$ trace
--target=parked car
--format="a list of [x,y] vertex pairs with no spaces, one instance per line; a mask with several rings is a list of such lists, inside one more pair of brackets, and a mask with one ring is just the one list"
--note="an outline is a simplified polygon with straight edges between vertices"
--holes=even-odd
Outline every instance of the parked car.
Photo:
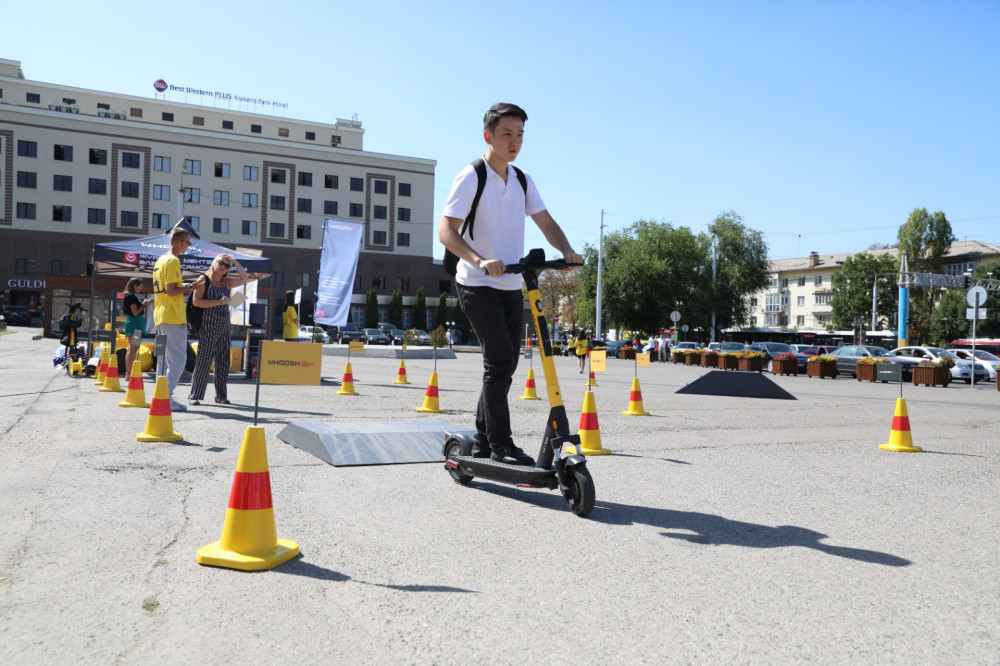
[[390,339],[380,330],[376,328],[365,328],[363,331],[365,345],[390,345]]
[[620,352],[622,347],[625,346],[625,341],[619,340],[609,340],[604,344],[608,357],[620,358]]
[[685,341],[676,343],[673,347],[673,351],[688,349],[695,350],[699,350],[699,345],[695,342],[689,342]]
[[390,340],[393,345],[399,346],[403,344],[405,337],[405,333],[403,330],[396,328],[391,328],[387,330],[383,330],[383,332]]
[[720,351],[720,348],[722,343],[720,342],[710,342],[707,348],[710,351],[716,351],[716,352]]
[[341,326],[334,326],[329,328],[328,333],[332,339],[341,344],[345,344],[351,341],[364,341],[364,334],[353,324],[347,323]]
[[318,341],[324,344],[329,344],[330,339],[325,330],[321,327],[307,326],[303,325],[299,327],[299,340]]
[[803,345],[791,345],[797,351],[810,357],[821,355],[829,355],[839,347],[828,346]]
[[901,367],[902,381],[909,381],[912,377],[912,367],[918,364],[918,360],[901,357],[895,357],[882,347],[874,346],[867,346],[845,345],[834,350],[828,355],[834,357],[837,362],[838,373],[856,377],[858,360],[865,357],[884,358],[889,361],[899,363]]
[[2,314],[8,324],[16,324],[30,326],[31,322],[32,316],[27,307],[15,305],[9,305],[4,307]]
[[747,347],[747,350],[760,352],[765,355],[765,370],[770,372],[772,362],[775,356],[782,354],[793,354],[796,359],[799,372],[805,374],[807,370],[807,364],[809,356],[795,351],[790,345],[784,343],[770,342],[753,343]]
[[727,341],[725,342],[721,342],[718,351],[721,353],[733,353],[743,351],[746,349],[747,345],[740,342]]
[[[1000,365],[1000,357],[997,356],[987,351],[976,349],[975,354],[976,364],[984,368],[988,373],[988,377],[989,381],[996,381],[997,370]],[[966,360],[973,360],[972,349],[958,349],[954,348],[948,350],[960,358]]]
[[412,336],[416,336],[419,341],[415,344],[427,346],[431,345],[432,340],[428,333],[425,331],[417,329],[411,329],[408,331]]
[[937,361],[944,357],[948,357],[955,361],[955,365],[950,370],[953,381],[964,381],[968,383],[972,383],[973,371],[975,372],[976,381],[986,381],[988,373],[985,369],[977,365],[973,365],[972,361],[962,359],[950,351],[938,347],[918,346],[908,346],[892,350],[889,354],[895,359],[911,359],[915,365],[923,361]]

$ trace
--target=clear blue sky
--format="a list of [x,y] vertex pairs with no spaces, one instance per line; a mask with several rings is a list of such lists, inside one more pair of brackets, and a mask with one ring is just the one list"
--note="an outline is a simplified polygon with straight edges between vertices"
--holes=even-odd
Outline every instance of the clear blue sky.
[[[546,204],[578,250],[597,243],[602,208],[608,232],[644,217],[702,231],[718,213],[732,209],[765,235],[772,258],[862,250],[872,243],[894,243],[896,231],[916,206],[945,212],[958,238],[1000,243],[1000,0],[641,2],[556,2],[508,3],[294,0],[290,2],[23,2],[4,0],[0,57],[19,60],[28,79],[151,97],[156,78],[205,89],[257,94],[290,103],[285,116],[327,122],[356,114],[363,123],[367,150],[436,160],[435,227],[454,174],[483,151],[481,117],[492,102],[513,101],[527,109],[526,141],[518,164],[534,176]],[[537,230],[529,233],[528,248],[544,244]]]

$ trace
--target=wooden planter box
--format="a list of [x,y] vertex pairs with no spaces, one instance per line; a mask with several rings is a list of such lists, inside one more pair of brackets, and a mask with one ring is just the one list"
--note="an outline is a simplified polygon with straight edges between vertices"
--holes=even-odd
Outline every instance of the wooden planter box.
[[859,381],[868,381],[874,383],[877,381],[877,364],[859,363],[858,362],[856,372],[856,379]]
[[683,357],[686,355],[675,352],[671,354],[671,360],[673,364],[683,363]]
[[912,376],[912,382],[915,386],[919,385],[934,386],[941,386],[945,387],[950,383],[951,377],[950,369],[941,367],[925,366],[914,366]]
[[718,356],[718,367],[725,370],[737,370],[739,366],[739,359],[735,357],[724,356]]
[[813,362],[807,363],[807,377],[832,378],[836,378],[838,374],[836,361],[826,361],[822,362]]
[[764,364],[764,358],[738,358],[738,370],[742,371],[763,372]]
[[719,367],[719,359],[718,355],[714,354],[702,354],[700,363],[702,367]]
[[771,367],[771,371],[773,375],[790,375],[797,376],[798,372],[798,363],[796,359],[780,359],[776,360],[772,360]]
[[684,363],[687,365],[700,365],[700,360],[701,354],[685,354]]
[[620,355],[623,360],[635,360],[635,348],[628,346],[623,346],[620,351]]

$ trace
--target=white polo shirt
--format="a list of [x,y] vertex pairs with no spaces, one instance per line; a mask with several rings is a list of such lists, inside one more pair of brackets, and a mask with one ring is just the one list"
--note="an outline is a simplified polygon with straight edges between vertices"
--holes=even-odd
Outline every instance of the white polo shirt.
[[[525,218],[546,209],[530,175],[526,173],[527,193],[523,190],[512,168],[508,169],[507,182],[486,163],[486,182],[477,209],[471,239],[467,230],[465,240],[479,255],[487,259],[498,259],[506,263],[515,263],[524,256]],[[470,163],[455,177],[442,215],[463,220],[469,215],[478,184],[474,167]],[[456,281],[463,286],[488,286],[503,290],[520,290],[524,280],[520,275],[487,276],[480,268],[460,258],[457,266]]]

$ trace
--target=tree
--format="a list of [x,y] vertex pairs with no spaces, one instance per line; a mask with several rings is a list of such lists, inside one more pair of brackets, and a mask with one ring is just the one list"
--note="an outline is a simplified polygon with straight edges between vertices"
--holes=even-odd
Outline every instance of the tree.
[[[897,257],[891,253],[884,253],[876,255],[864,252],[847,257],[840,271],[835,272],[833,276],[833,287],[835,292],[831,302],[833,322],[836,328],[846,329],[854,327],[856,321],[863,320],[869,323],[869,328],[873,330],[882,325],[895,329],[893,317],[897,310]],[[872,286],[877,279],[877,322],[870,322],[872,307]]]
[[[897,237],[899,250],[907,252],[909,270],[915,272],[943,272],[946,256],[955,238],[950,225],[943,212],[928,213],[927,208],[917,208],[911,213],[908,219],[898,230]],[[908,334],[909,339],[917,341],[929,333],[935,301],[940,293],[940,289],[935,287],[910,287],[909,292],[909,303],[910,323]]]
[[711,258],[710,253],[703,274],[703,278],[699,282],[702,307],[695,310],[689,319],[705,332],[711,328],[711,312],[714,304],[717,325],[723,327],[741,327],[750,323],[753,310],[749,296],[767,287],[769,279],[769,263],[767,259],[767,247],[762,232],[750,229],[743,223],[743,218],[731,210],[717,216],[708,229],[709,235],[716,239],[717,264],[717,276],[712,280]]
[[392,292],[388,309],[388,322],[397,328],[402,328],[403,312],[403,299],[401,291],[398,288]]
[[365,328],[373,328],[377,326],[378,320],[378,296],[375,289],[372,289],[367,292],[367,296],[365,316]]
[[580,277],[577,270],[551,270],[542,272],[539,278],[539,288],[542,298],[543,307],[551,323],[557,322],[556,315],[558,315],[558,321],[565,327],[569,326],[575,327],[577,314],[576,309],[577,299],[580,288]]
[[417,290],[415,295],[413,313],[412,324],[413,328],[420,329],[427,327],[427,308],[425,290],[421,285]]
[[442,292],[439,297],[435,315],[434,328],[444,327],[446,322],[449,320],[448,316],[447,293]]
[[933,312],[929,330],[930,340],[939,346],[947,347],[951,340],[969,336],[972,321],[965,319],[967,304],[962,290],[952,289],[943,293]]

